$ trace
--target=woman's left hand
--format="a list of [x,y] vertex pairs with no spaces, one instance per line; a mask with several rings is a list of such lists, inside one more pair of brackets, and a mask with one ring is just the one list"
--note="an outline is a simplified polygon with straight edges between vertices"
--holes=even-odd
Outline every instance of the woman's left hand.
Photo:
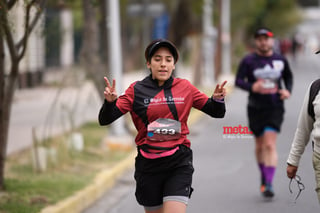
[[226,89],[223,87],[226,85],[227,81],[224,81],[221,85],[217,84],[213,94],[212,97],[214,99],[223,99],[226,95]]

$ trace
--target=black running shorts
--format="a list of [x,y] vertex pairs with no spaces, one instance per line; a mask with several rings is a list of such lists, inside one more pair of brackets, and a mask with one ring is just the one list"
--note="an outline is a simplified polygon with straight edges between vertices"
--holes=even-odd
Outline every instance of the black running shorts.
[[284,112],[285,112],[283,107],[271,108],[256,108],[248,106],[247,110],[248,114],[249,123],[249,127],[255,136],[261,136],[263,133],[265,127],[271,127],[280,132],[282,123],[283,122]]
[[180,196],[189,198],[193,190],[191,186],[192,182],[192,177],[194,170],[192,162],[192,150],[185,146],[181,145],[179,150],[174,154],[170,156],[156,159],[146,159],[138,152],[135,164],[136,168],[134,176],[136,181],[136,193],[135,191],[136,198],[139,204],[146,207],[158,206],[163,204],[163,198],[170,196],[180,197]]

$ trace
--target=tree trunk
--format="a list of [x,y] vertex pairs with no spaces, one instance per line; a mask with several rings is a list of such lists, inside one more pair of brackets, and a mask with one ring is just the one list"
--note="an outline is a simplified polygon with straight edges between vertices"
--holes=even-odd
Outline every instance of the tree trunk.
[[[108,51],[108,41],[107,18],[108,14],[107,13],[107,8],[108,6],[107,1],[103,0],[100,0],[100,12],[101,16],[100,25],[100,37],[101,35],[100,42],[101,42],[100,49],[102,61],[102,62],[107,68]],[[107,72],[107,75],[111,74]]]
[[[31,33],[43,10],[46,0],[40,0],[38,1],[34,0],[29,2],[26,6],[25,25],[23,38],[19,42],[15,43],[11,30],[8,23],[7,17],[8,9],[10,10],[18,1],[0,1],[0,6],[1,10],[0,17],[0,191],[3,191],[5,188],[4,177],[4,171],[7,147],[10,118],[13,99],[19,72],[19,64],[25,53],[27,47],[27,43],[30,32]],[[4,57],[4,43],[5,41],[9,50],[11,62],[11,67],[10,71],[8,75],[5,74]],[[39,9],[32,20],[30,20],[30,15],[31,7],[35,5],[36,3]]]
[[169,39],[175,44],[178,48],[182,46],[183,40],[186,36],[187,35],[194,30],[193,27],[193,21],[191,15],[192,13],[190,7],[191,9],[191,1],[189,0],[180,0],[176,9],[173,15],[170,27]]
[[[12,104],[17,80],[17,77],[19,62],[18,60],[13,62],[11,69],[10,75],[7,80],[6,78],[5,80],[3,89],[4,93],[2,94],[1,95],[1,100],[0,121],[0,145],[1,149],[0,154],[0,191],[4,190],[5,189],[4,178],[4,170],[7,151],[8,136],[10,120]],[[4,72],[4,67],[2,62],[1,72]],[[1,49],[1,46],[3,51],[3,42],[0,42],[1,43],[0,48]],[[4,53],[3,55],[3,59],[0,59],[0,61],[4,59]],[[1,54],[1,50],[0,51],[0,55]]]
[[4,190],[4,168],[6,152],[6,139],[5,122],[4,116],[5,112],[5,102],[4,97],[5,81],[4,60],[4,48],[3,33],[0,27],[0,191]]
[[215,78],[216,80],[221,73],[222,73],[221,67],[222,61],[221,63],[222,58],[221,54],[222,52],[221,29],[221,13],[222,9],[221,8],[222,4],[222,0],[219,0],[218,3],[217,7],[218,9],[218,23],[217,38],[216,42],[217,46],[216,48],[215,63]]
[[5,189],[4,180],[4,171],[6,155],[9,129],[10,119],[12,103],[15,90],[15,86],[16,84],[19,64],[19,60],[13,61],[11,66],[10,75],[5,80],[4,59],[4,42],[3,37],[0,36],[0,67],[1,81],[2,81],[1,85],[0,104],[1,102],[0,117],[0,145],[1,149],[0,152],[0,191]]
[[83,42],[82,47],[80,53],[80,60],[84,67],[86,72],[91,80],[93,81],[102,101],[104,99],[103,95],[104,87],[105,87],[103,78],[107,73],[104,71],[108,69],[102,64],[101,59],[99,53],[99,31],[98,22],[96,16],[97,8],[94,8],[91,2],[86,0],[82,0],[83,7],[84,21],[83,38]]

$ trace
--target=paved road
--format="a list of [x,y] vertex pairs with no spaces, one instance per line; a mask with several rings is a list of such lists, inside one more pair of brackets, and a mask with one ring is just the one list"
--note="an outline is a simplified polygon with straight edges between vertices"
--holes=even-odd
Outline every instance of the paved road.
[[[202,116],[201,121],[191,127],[190,137],[194,154],[194,164],[195,170],[193,187],[195,188],[189,204],[187,212],[198,213],[210,213],[214,212],[233,213],[243,212],[250,213],[283,213],[287,212],[294,213],[314,213],[320,210],[314,189],[315,183],[311,160],[312,148],[308,146],[302,159],[299,173],[306,188],[303,192],[295,205],[294,198],[299,189],[294,188],[294,195],[290,194],[288,188],[289,181],[286,176],[286,161],[295,129],[298,115],[306,87],[314,78],[319,77],[320,63],[320,58],[313,55],[301,56],[296,63],[292,63],[295,77],[293,95],[286,103],[286,113],[282,131],[278,138],[278,145],[279,163],[274,182],[275,191],[276,195],[272,201],[264,199],[259,192],[259,175],[254,156],[254,142],[253,137],[231,138],[223,134],[223,126],[246,126],[246,103],[247,93],[236,89],[227,98],[227,114],[223,120],[212,119],[207,116]],[[103,198],[95,203],[91,208],[87,209],[82,213],[140,213],[144,210],[135,202],[133,172],[130,170],[120,178],[115,187],[105,194]]]

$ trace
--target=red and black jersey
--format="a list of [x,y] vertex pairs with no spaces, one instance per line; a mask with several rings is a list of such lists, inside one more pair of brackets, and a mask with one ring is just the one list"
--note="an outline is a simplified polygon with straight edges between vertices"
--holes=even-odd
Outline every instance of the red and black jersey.
[[[190,147],[190,142],[186,136],[189,132],[187,121],[192,107],[202,111],[211,116],[217,118],[222,118],[225,114],[225,105],[224,101],[217,101],[210,98],[205,94],[200,91],[187,80],[178,78],[171,77],[165,82],[163,86],[158,86],[158,82],[149,75],[149,76],[142,80],[132,83],[122,96],[121,94],[116,101],[111,103],[105,101],[99,113],[99,121],[100,125],[108,125],[124,114],[130,112],[133,121],[138,133],[135,139],[136,144],[139,146],[146,144],[159,147],[173,147],[182,144]],[[151,141],[147,139],[147,125],[159,118],[168,118],[177,120],[181,122],[181,139],[170,141]]]

